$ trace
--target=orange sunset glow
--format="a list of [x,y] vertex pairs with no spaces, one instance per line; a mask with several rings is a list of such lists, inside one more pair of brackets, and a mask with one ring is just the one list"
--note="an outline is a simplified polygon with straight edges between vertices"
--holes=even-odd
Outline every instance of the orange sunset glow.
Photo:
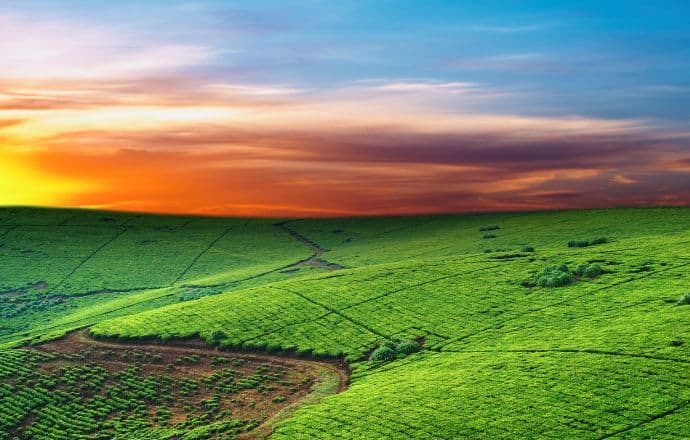
[[[92,15],[57,16],[9,8],[0,15],[0,204],[86,207],[135,211],[264,216],[323,216],[543,209],[629,205],[681,205],[690,203],[689,131],[678,121],[624,107],[600,111],[573,99],[551,106],[544,100],[555,92],[507,82],[553,75],[550,71],[524,73],[524,56],[517,65],[484,60],[442,61],[451,54],[439,53],[430,68],[417,72],[430,61],[391,59],[379,62],[362,49],[355,56],[346,51],[348,35],[338,35],[337,47],[308,54],[307,29],[282,28],[230,30],[228,35],[200,31],[193,21],[208,17],[197,11],[185,18],[184,11],[168,10],[178,20],[192,20],[175,31],[126,30],[133,23],[114,18],[102,23]],[[261,47],[288,35],[298,41],[269,60],[256,60]],[[586,93],[567,89],[562,96]],[[380,35],[382,45],[394,43]],[[486,47],[486,53],[503,49]]]

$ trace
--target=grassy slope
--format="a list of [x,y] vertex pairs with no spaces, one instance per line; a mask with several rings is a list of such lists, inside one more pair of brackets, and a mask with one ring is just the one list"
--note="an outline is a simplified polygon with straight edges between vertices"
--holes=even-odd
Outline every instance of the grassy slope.
[[[351,389],[314,406],[303,407],[276,428],[275,438],[319,437],[368,438],[546,437],[553,438],[689,438],[686,418],[690,396],[690,306],[677,307],[671,302],[690,289],[690,209],[623,209],[520,214],[291,221],[290,227],[329,250],[324,257],[347,268],[336,272],[308,270],[287,274],[280,269],[309,255],[311,251],[263,221],[117,215],[63,211],[2,213],[0,224],[0,282],[5,290],[47,280],[49,292],[76,295],[93,290],[156,287],[152,290],[90,295],[69,300],[73,310],[58,317],[53,308],[34,313],[43,319],[21,331],[34,335],[95,323],[92,332],[114,336],[184,336],[222,330],[228,335],[223,344],[344,355],[352,362],[354,374]],[[597,260],[608,273],[564,288],[528,288],[521,285],[548,264],[565,263],[571,265]],[[423,352],[384,365],[365,361],[367,353],[384,339],[404,339],[425,337]],[[614,242],[585,248],[567,248],[567,240],[611,237]],[[495,238],[484,238],[480,226],[499,225]],[[10,343],[25,336],[7,329],[3,340]],[[225,293],[179,303],[185,293],[191,298],[221,291]],[[535,246],[536,252],[522,252],[522,245]]]
[[238,287],[288,277],[280,269],[312,254],[308,248],[281,233],[267,220],[225,219],[141,215],[86,211],[25,209],[0,209],[0,244],[0,293],[0,313],[0,344],[12,344],[25,338],[37,338],[97,322],[108,317],[124,315],[203,296],[216,294]]

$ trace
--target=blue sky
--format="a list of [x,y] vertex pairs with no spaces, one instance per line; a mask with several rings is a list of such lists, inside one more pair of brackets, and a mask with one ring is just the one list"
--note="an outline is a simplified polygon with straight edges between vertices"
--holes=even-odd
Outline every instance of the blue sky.
[[[36,190],[18,197],[19,202],[135,209],[233,213],[372,213],[603,206],[615,204],[686,204],[690,182],[690,26],[688,1],[637,2],[609,1],[412,1],[408,0],[300,1],[88,1],[6,0],[0,4],[0,120],[0,152],[28,169],[20,175],[49,174],[57,188],[48,195]],[[197,169],[226,168],[249,179],[281,175],[287,181],[240,202],[232,193],[223,200],[172,204],[173,184],[162,182],[158,193],[141,196],[110,193],[136,161],[129,153],[211,155],[220,150],[226,155],[219,159],[207,155]],[[122,160],[123,173],[104,181],[103,177],[54,169],[41,154],[53,154],[86,164],[94,154]],[[326,180],[343,187],[365,180],[381,191],[360,204],[360,192],[343,191],[332,200],[315,190]],[[173,171],[151,167],[145,181],[158,182]],[[268,191],[289,200],[287,206],[266,195]],[[365,156],[375,157],[376,165],[360,163]],[[485,189],[486,182],[498,182],[496,192]]]
[[644,2],[616,1],[400,1],[269,1],[239,2],[217,1],[179,2],[9,1],[1,9],[39,17],[60,17],[118,28],[144,40],[172,41],[205,44],[220,52],[214,62],[200,68],[201,73],[254,82],[281,83],[310,88],[335,87],[351,81],[390,78],[475,82],[496,89],[514,92],[517,96],[488,111],[505,111],[532,114],[575,114],[613,118],[650,117],[681,124],[690,116],[690,27],[687,22],[690,4],[683,1]]

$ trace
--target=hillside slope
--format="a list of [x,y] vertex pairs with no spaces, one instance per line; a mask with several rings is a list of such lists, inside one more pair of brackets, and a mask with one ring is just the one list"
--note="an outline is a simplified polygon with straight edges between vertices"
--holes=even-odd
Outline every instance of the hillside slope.
[[227,347],[293,352],[347,358],[353,371],[350,389],[312,406],[305,406],[277,426],[272,438],[689,438],[690,384],[690,305],[678,305],[679,298],[690,291],[690,209],[656,208],[423,217],[292,220],[279,227],[266,220],[186,218],[76,211],[12,209],[0,210],[0,284],[3,312],[0,342],[8,346],[44,339],[87,325],[93,334],[104,337],[169,339],[198,335]]

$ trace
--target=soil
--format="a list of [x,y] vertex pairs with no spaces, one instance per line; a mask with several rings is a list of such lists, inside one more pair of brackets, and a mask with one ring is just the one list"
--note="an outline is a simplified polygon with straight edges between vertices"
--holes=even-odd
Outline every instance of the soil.
[[[243,376],[251,376],[259,367],[280,375],[280,380],[270,382],[265,390],[246,389],[224,397],[222,404],[223,408],[232,410],[232,418],[258,421],[258,427],[242,434],[241,438],[264,438],[270,434],[276,414],[284,410],[292,410],[308,397],[313,401],[312,390],[316,384],[331,380],[334,384],[331,394],[343,391],[348,387],[350,372],[343,360],[321,361],[269,354],[228,351],[211,347],[199,338],[164,342],[158,341],[124,342],[91,338],[86,330],[71,332],[66,337],[31,347],[39,351],[60,354],[55,360],[40,363],[40,368],[47,374],[59,368],[73,365],[98,364],[111,373],[117,373],[135,364],[140,366],[146,375],[168,375],[177,379],[188,378],[200,381],[204,378],[225,368],[232,368]],[[184,421],[190,413],[182,407],[188,403],[185,399],[168,406],[171,413],[171,423]],[[209,395],[198,395],[194,398],[200,402],[213,396],[209,390]],[[156,413],[157,408],[152,406],[148,409],[152,415]],[[219,365],[219,359],[224,359]]]
[[329,249],[325,249],[318,244],[310,240],[296,231],[290,228],[284,223],[278,223],[274,225],[284,232],[311,249],[314,253],[309,259],[302,260],[285,269],[289,271],[291,267],[297,268],[307,266],[325,269],[332,271],[337,270],[345,268],[338,264],[330,262],[320,257]]

